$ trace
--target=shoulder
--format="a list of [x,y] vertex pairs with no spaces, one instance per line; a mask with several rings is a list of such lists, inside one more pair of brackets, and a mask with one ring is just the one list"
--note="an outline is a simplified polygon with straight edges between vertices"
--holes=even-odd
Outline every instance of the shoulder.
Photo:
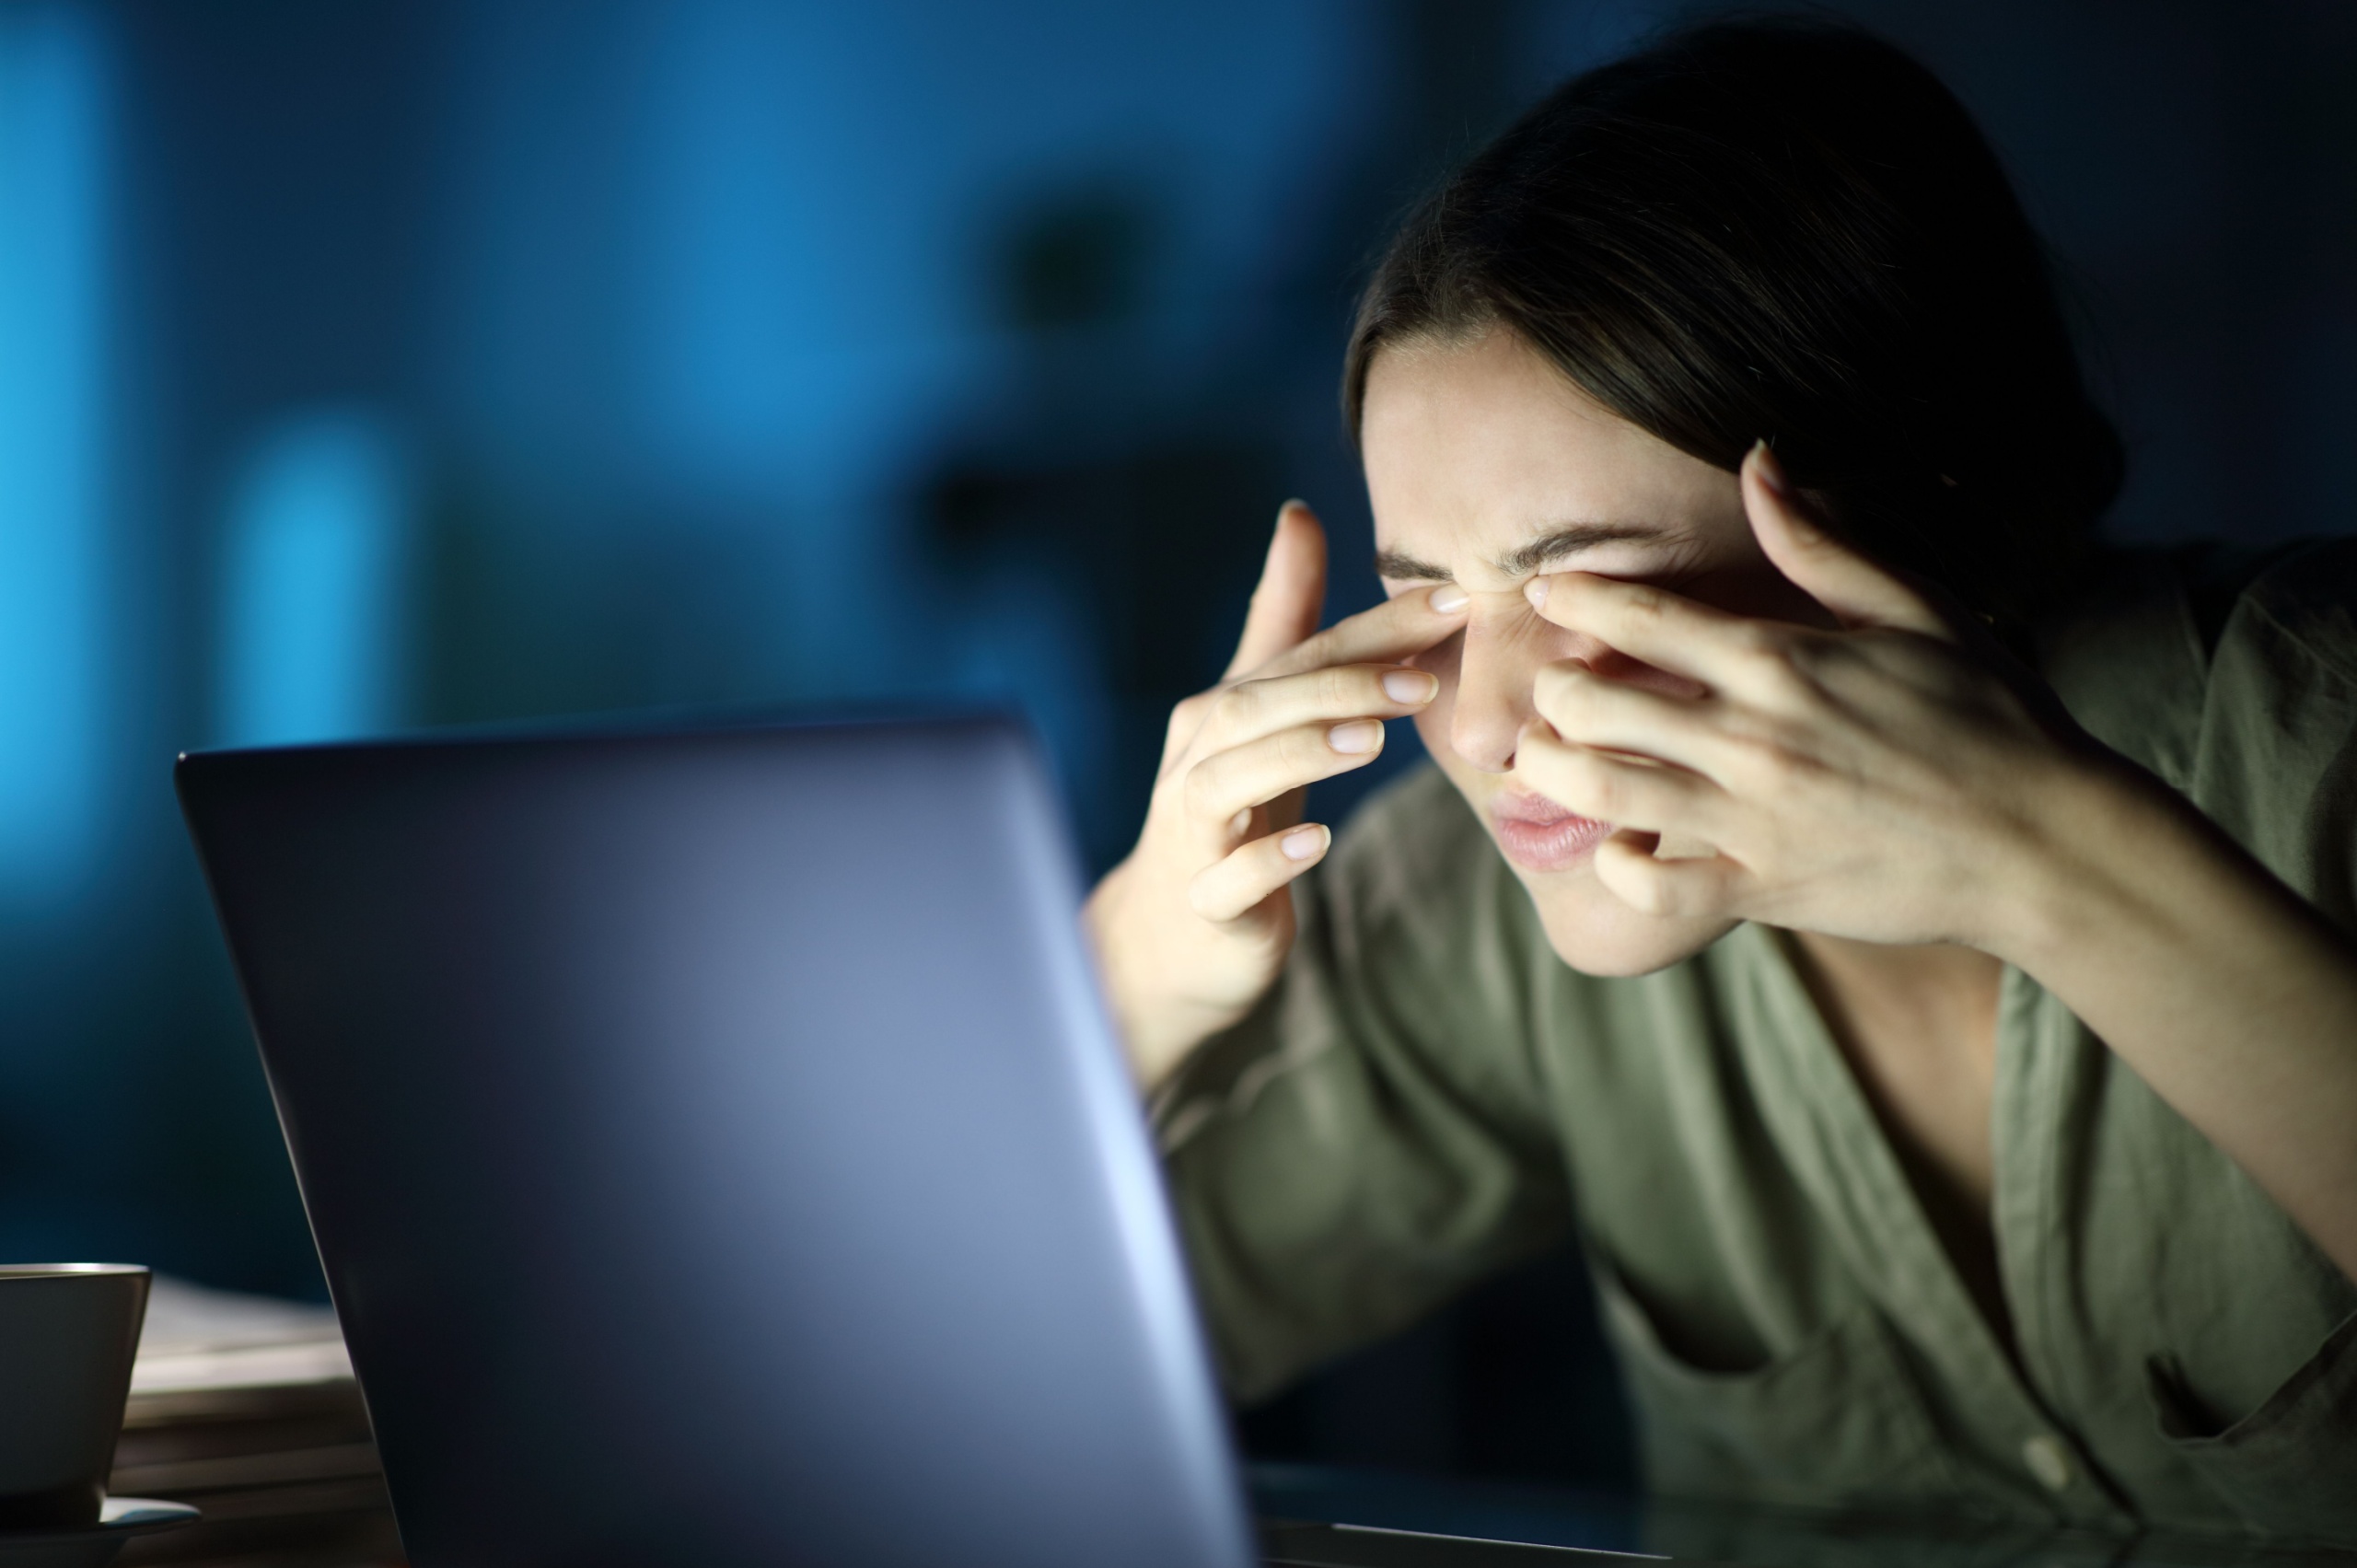
[[2047,632],[2040,666],[2066,705],[2096,738],[2155,772],[2265,865],[2347,929],[2357,930],[2357,540],[2305,540],[2259,550],[2205,545],[2124,555]]
[[2328,678],[2346,687],[2357,684],[2357,538],[2302,541],[2273,553],[2234,598],[2220,623],[2219,643],[2231,645],[2261,638],[2274,643],[2307,674]]
[[[2216,747],[2220,702],[2262,713],[2278,707],[2263,688],[2357,680],[2357,540],[2311,540],[2258,547],[2212,543],[2108,552],[2035,632],[2036,663],[2075,719],[2098,739],[2152,769],[2181,790],[2192,789],[2205,750]],[[2233,726],[2248,741],[2248,726]]]

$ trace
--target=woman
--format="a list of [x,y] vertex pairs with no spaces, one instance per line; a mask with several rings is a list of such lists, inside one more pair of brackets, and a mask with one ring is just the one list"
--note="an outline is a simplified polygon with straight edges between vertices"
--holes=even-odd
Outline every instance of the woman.
[[[1230,1382],[1246,1397],[1408,1321],[1485,1273],[1575,1233],[1590,1259],[1656,1488],[1779,1502],[1956,1505],[2100,1527],[2244,1527],[2357,1541],[2357,552],[2330,545],[2270,561],[2098,552],[2092,527],[2119,482],[2119,443],[2086,395],[2032,234],[1991,152],[1945,88],[1887,45],[1815,24],[1707,27],[1569,84],[1480,155],[1405,226],[1367,290],[1345,370],[1389,600],[1319,633],[1323,536],[1305,506],[1285,507],[1228,678],[1178,707],[1144,835],[1088,909],[1116,1014],[1163,1129],[1173,1191]],[[1340,843],[1297,817],[1304,784],[1364,763],[1408,715],[1434,760],[1361,812]]]

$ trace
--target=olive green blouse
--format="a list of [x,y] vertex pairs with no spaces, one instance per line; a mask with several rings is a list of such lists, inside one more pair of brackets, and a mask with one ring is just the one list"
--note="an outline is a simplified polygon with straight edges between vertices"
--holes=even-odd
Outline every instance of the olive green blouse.
[[[1399,1329],[1485,1273],[1576,1236],[1636,1410],[1645,1473],[1659,1491],[1762,1502],[1985,1510],[2096,1527],[2247,1528],[2357,1543],[2357,1291],[2251,1181],[2033,980],[2007,971],[1998,1026],[1992,1224],[2014,1344],[2005,1347],[1961,1283],[1872,1111],[1773,932],[1745,925],[1692,958],[1641,979],[1584,977],[1552,954],[1527,896],[1453,788],[1428,765],[1370,802],[1300,889],[1300,941],[1278,986],[1245,1022],[1203,1048],[1155,1102],[1171,1188],[1225,1372],[1240,1398],[1265,1394],[1318,1361]],[[2349,930],[2357,914],[2357,543],[2319,543],[2256,565],[2213,551],[2118,556],[2041,639],[2043,672],[2085,727],[2176,787]]]

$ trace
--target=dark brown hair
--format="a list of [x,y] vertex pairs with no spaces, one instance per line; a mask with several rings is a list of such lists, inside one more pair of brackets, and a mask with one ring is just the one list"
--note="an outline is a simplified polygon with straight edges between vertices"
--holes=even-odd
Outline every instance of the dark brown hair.
[[1731,470],[1762,436],[1855,544],[1892,564],[1932,577],[1982,614],[2015,624],[2072,574],[2123,477],[2119,437],[2087,393],[2039,243],[1992,152],[1962,107],[1930,72],[1895,48],[1849,26],[1809,20],[1752,20],[1703,25],[1566,83],[1483,150],[1408,218],[1363,295],[1345,365],[1345,414],[1356,431],[1371,357],[1387,342],[1463,337],[1503,325],[1522,336],[1603,405],[1686,453]]

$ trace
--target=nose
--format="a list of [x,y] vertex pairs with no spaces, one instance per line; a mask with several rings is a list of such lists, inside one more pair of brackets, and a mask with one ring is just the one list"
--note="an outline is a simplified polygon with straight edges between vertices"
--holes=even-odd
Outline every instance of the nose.
[[1588,659],[1608,651],[1593,638],[1560,629],[1534,615],[1517,594],[1477,597],[1463,636],[1449,734],[1451,747],[1466,762],[1486,772],[1502,773],[1512,770],[1519,731],[1536,714],[1532,701],[1537,671],[1545,664],[1564,659]]

